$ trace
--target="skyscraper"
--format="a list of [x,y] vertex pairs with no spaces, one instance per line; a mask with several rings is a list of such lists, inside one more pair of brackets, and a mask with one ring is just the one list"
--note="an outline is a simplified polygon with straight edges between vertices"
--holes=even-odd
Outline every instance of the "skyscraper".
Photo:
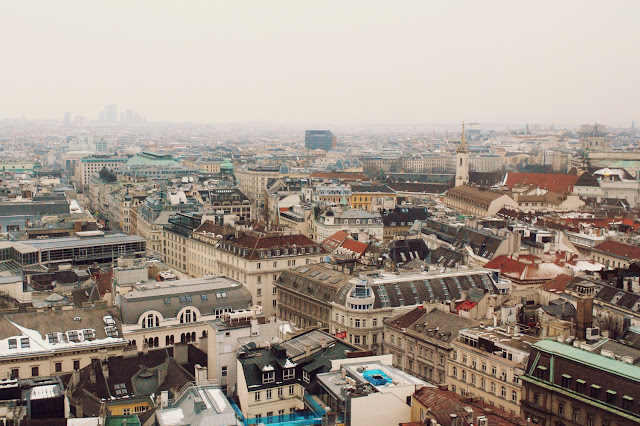
[[306,130],[305,135],[305,148],[314,150],[317,149],[321,149],[327,151],[331,149],[336,147],[336,138],[331,131],[325,130]]
[[105,107],[105,121],[112,123],[116,123],[118,121],[117,106],[116,104],[110,104]]

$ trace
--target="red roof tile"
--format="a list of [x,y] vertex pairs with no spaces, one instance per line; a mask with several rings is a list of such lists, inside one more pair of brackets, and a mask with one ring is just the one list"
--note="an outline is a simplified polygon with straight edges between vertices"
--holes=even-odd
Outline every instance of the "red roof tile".
[[333,250],[342,247],[360,255],[364,254],[364,253],[370,245],[358,241],[350,237],[349,233],[345,231],[339,231],[334,234],[323,241],[321,244]]
[[565,274],[560,274],[544,284],[540,287],[548,291],[553,291],[551,290],[557,291],[564,292],[566,285],[572,281],[576,277]]
[[578,175],[556,174],[528,173],[523,173],[509,172],[506,176],[506,185],[510,190],[519,185],[528,185],[539,188],[543,188],[555,192],[566,193],[571,192],[578,179]]
[[[447,425],[451,423],[450,414],[457,414],[459,419],[466,419],[467,413],[464,407],[470,407],[473,411],[473,424],[477,424],[477,417],[482,416],[486,417],[490,426],[501,426],[524,425],[525,421],[518,416],[514,415],[476,399],[471,400],[454,392],[438,388],[427,387],[425,386],[413,394],[414,398],[429,409],[429,417],[433,417],[436,421],[442,425]],[[463,424],[470,424],[463,420]]]
[[520,256],[518,260],[506,255],[501,255],[485,264],[485,268],[500,270],[502,274],[518,283],[519,282],[524,284],[528,281],[532,283],[542,280],[549,280],[566,271],[564,267],[558,265],[552,262],[543,262],[536,256],[529,255],[525,256]]
[[600,243],[593,248],[610,254],[622,257],[633,259],[640,259],[640,246],[632,245],[619,242],[611,240]]

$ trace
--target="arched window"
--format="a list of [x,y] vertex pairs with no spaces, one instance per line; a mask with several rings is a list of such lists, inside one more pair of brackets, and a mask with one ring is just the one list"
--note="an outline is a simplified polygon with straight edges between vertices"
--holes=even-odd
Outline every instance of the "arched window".
[[185,333],[182,333],[181,336],[181,342],[185,343],[184,342],[186,341],[186,337]]
[[169,346],[170,344],[170,337],[168,334],[165,338],[165,346]]
[[196,318],[195,312],[189,309],[188,309],[181,313],[180,316],[180,323],[188,323],[193,322],[197,319]]
[[154,347],[159,347],[159,339],[160,338],[156,337],[153,339],[154,343]]
[[173,345],[174,343],[174,335],[171,335],[170,338],[170,344]]
[[191,337],[192,335],[191,339],[194,343],[196,340],[196,334],[197,333],[193,332],[191,333]]
[[202,332],[202,337],[205,338],[207,337],[207,332],[208,331],[204,330]]

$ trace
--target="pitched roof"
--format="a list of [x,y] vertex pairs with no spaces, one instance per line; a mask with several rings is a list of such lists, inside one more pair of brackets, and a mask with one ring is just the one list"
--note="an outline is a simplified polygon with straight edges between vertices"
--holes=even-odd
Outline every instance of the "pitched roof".
[[486,268],[493,269],[499,269],[502,274],[513,280],[522,282],[531,281],[548,280],[566,271],[566,269],[551,262],[544,262],[536,263],[537,256],[520,256],[518,260],[506,255],[500,255],[483,266]]
[[611,240],[609,240],[601,243],[594,247],[594,249],[612,255],[624,258],[631,259],[640,259],[640,246],[627,244]]
[[576,277],[565,274],[560,274],[548,281],[541,286],[542,289],[549,291],[553,290],[557,291],[564,292],[566,285],[572,281]]
[[527,185],[548,190],[551,191],[563,193],[571,192],[576,184],[578,177],[577,175],[559,174],[525,173],[510,172],[506,174],[505,183],[510,190],[519,185]]
[[524,425],[525,421],[516,415],[510,414],[496,407],[475,399],[471,401],[468,399],[451,391],[438,388],[424,386],[412,396],[429,409],[430,416],[434,417],[438,423],[443,425],[451,423],[450,414],[457,414],[459,419],[465,419],[468,414],[464,408],[470,407],[473,411],[474,423],[475,425],[479,416],[483,416],[487,418],[490,425],[497,426]]
[[338,172],[315,172],[310,175],[310,178],[327,179],[339,179],[347,181],[369,181],[370,179],[366,174],[362,173]]

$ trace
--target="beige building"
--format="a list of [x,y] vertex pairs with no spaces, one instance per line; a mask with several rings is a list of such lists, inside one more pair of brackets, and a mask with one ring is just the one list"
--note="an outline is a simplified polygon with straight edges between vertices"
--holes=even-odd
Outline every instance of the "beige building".
[[403,315],[384,320],[384,333],[385,339],[383,353],[393,355],[393,365],[398,368],[423,380],[438,385],[448,383],[448,368],[453,348],[452,344],[461,329],[468,328],[478,323],[462,316],[428,305],[427,308],[419,307]]
[[0,378],[4,379],[62,375],[71,373],[87,366],[95,359],[103,359],[114,356],[121,356],[129,343],[122,335],[121,325],[113,308],[86,308],[63,310],[44,310],[36,312],[5,314],[0,319]]
[[479,216],[493,216],[503,208],[518,209],[518,203],[507,195],[494,192],[486,188],[461,185],[447,191],[443,200],[445,205],[463,213]]
[[75,170],[75,179],[79,190],[83,190],[87,188],[92,174],[97,173],[105,167],[109,169],[116,170],[125,164],[128,158],[123,157],[100,156],[92,156],[79,159],[76,163]]
[[460,331],[458,339],[452,342],[453,349],[449,363],[449,389],[463,396],[470,396],[479,398],[483,401],[513,414],[519,415],[522,386],[519,377],[524,374],[532,346],[538,339],[519,333],[510,328],[486,327],[479,327]]

